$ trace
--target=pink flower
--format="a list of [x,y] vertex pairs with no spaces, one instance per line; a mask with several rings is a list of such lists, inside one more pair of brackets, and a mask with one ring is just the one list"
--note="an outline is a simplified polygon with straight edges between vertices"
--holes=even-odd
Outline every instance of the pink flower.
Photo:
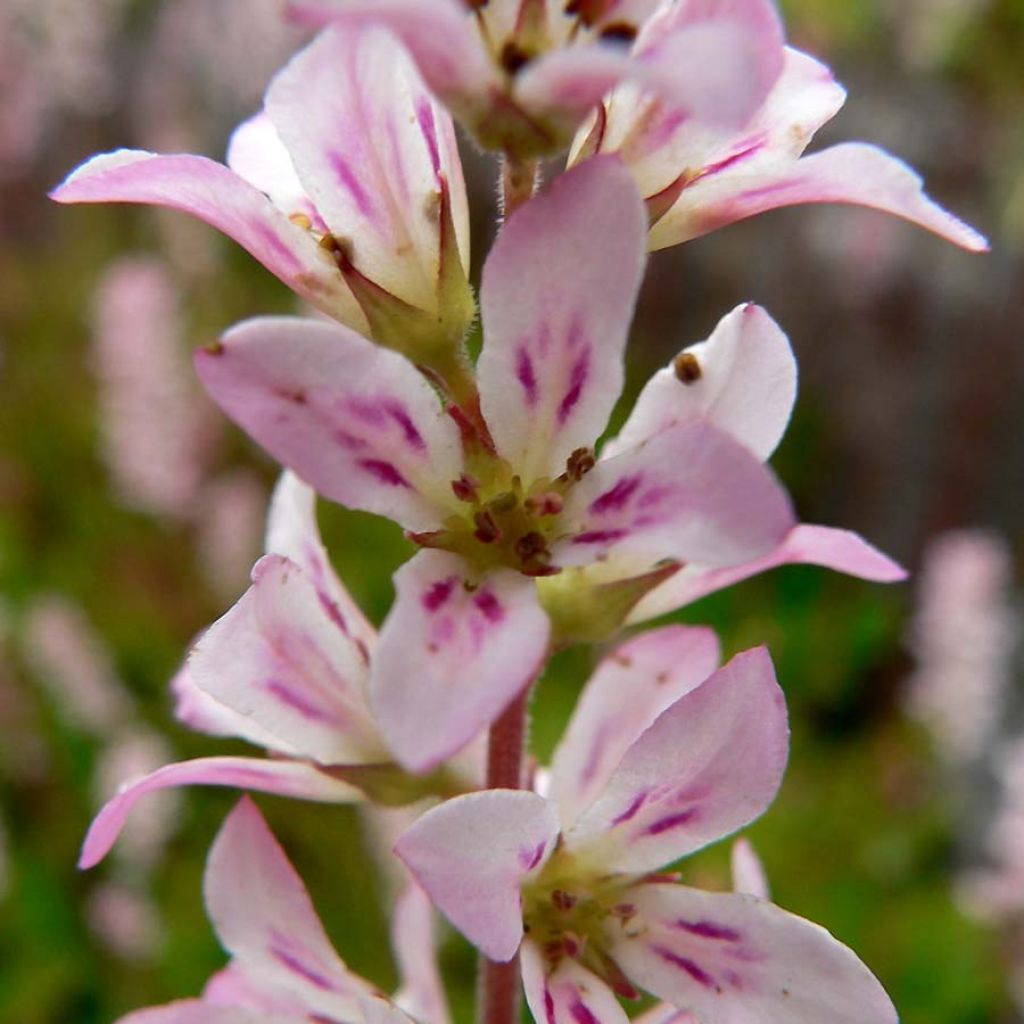
[[651,92],[631,82],[618,88],[603,102],[577,136],[570,158],[571,164],[595,153],[617,153],[631,170],[645,198],[652,223],[648,244],[653,251],[682,242],[766,210],[803,203],[842,203],[866,206],[903,217],[971,251],[987,250],[986,239],[924,195],[921,178],[906,164],[879,148],[863,143],[844,143],[807,156],[800,156],[816,131],[837,113],[846,95],[825,66],[804,53],[787,47],[780,76],[767,96],[740,128],[731,130],[685,117]]
[[[267,554],[254,568],[252,586],[240,600],[201,637],[174,683],[178,718],[199,731],[242,738],[272,752],[272,758],[213,756],[167,765],[126,785],[100,810],[85,839],[79,866],[91,867],[104,857],[117,838],[136,802],[147,793],[182,785],[228,786],[323,802],[353,802],[386,785],[388,800],[414,799],[434,790],[417,788],[397,769],[371,715],[366,693],[376,634],[332,570],[316,528],[313,491],[287,473],[275,491],[270,517]],[[458,791],[469,786],[444,777]]]
[[425,548],[395,575],[396,602],[385,623],[371,669],[370,700],[376,718],[398,760],[411,771],[424,772],[455,752],[493,720],[532,679],[548,649],[549,622],[539,603],[535,579],[610,558],[646,574],[666,559],[715,567],[739,565],[774,549],[793,526],[789,504],[780,486],[752,453],[704,417],[638,431],[616,456],[595,461],[591,446],[600,434],[623,385],[623,351],[643,266],[646,220],[634,184],[616,160],[593,160],[559,179],[509,218],[485,264],[481,294],[484,341],[476,372],[478,407],[444,408],[435,390],[408,361],[336,325],[282,318],[252,320],[231,330],[217,349],[198,353],[197,369],[212,397],[268,451],[331,500],[396,519]]
[[895,1024],[896,1013],[880,985],[854,954],[821,929],[754,895],[700,892],[658,872],[662,867],[748,824],[769,806],[782,779],[788,748],[787,712],[765,649],[747,651],[704,678],[717,653],[709,633],[670,627],[643,635],[605,660],[586,690],[553,761],[547,798],[529,791],[494,790],[457,797],[429,811],[398,841],[396,851],[442,912],[489,958],[505,962],[520,952],[525,992],[535,1019],[553,1024],[625,1024],[626,1016],[614,995],[636,996],[635,985],[707,1023],[753,1020],[784,1022],[829,1021],[838,1024]]
[[[226,167],[204,157],[123,150],[94,157],[71,174],[51,195],[59,202],[148,202],[189,212],[229,235],[308,302],[355,330],[404,346],[425,358],[424,347],[447,347],[460,340],[473,314],[472,299],[463,269],[469,261],[468,217],[464,184],[451,119],[430,97],[403,50],[386,33],[326,31],[295,57],[270,84],[261,113],[241,126],[232,138]],[[403,332],[392,330],[395,319],[402,321]]]
[[[411,1024],[410,1018],[366,981],[352,973],[331,946],[305,888],[255,806],[244,798],[228,817],[209,854],[204,882],[206,907],[221,944],[231,957],[228,966],[210,979],[202,996],[130,1013],[119,1024],[305,1024],[312,1020],[329,1024],[342,1021],[358,1024]],[[436,978],[437,970],[429,912],[403,915],[397,950],[406,990],[419,990],[408,984],[410,971]],[[409,1008],[423,1024],[446,1024],[447,1008],[422,1005],[414,997]],[[422,902],[422,893],[411,898]]]
[[708,121],[737,126],[757,108],[782,66],[782,30],[771,0],[682,0],[673,4],[650,0],[572,0],[568,3],[530,0],[292,0],[291,9],[304,23],[383,24],[403,42],[427,83],[481,145],[523,159],[555,154],[566,147],[581,119],[614,85],[626,80],[657,93],[676,111]]

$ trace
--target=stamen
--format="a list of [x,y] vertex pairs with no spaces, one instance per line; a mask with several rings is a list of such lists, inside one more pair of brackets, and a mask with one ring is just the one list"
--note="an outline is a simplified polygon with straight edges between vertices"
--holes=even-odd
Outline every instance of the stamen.
[[307,231],[312,228],[312,221],[310,217],[304,213],[298,212],[289,215],[288,219],[297,226]]
[[514,40],[509,40],[503,46],[499,57],[499,61],[503,69],[510,75],[514,75],[533,59],[533,55],[524,49]]
[[475,529],[474,536],[480,543],[488,544],[497,542],[503,535],[501,530],[491,513],[485,509],[475,513],[474,518]]
[[633,25],[627,22],[616,22],[608,25],[601,29],[598,37],[602,40],[612,42],[630,44],[635,40],[638,32],[637,28]]
[[551,895],[552,902],[557,909],[564,912],[573,908],[577,902],[577,898],[572,894],[560,889],[554,889]]
[[597,462],[591,449],[582,447],[573,451],[568,458],[566,466],[566,475],[569,480],[578,481],[592,469]]
[[463,473],[458,480],[454,480],[451,484],[452,490],[458,500],[470,503],[475,503],[478,499],[478,491],[480,484],[475,478]]
[[702,378],[702,370],[699,360],[692,352],[684,352],[677,356],[673,363],[673,368],[676,376],[683,384],[688,385],[695,383]]
[[555,492],[547,492],[539,495],[528,497],[524,502],[525,508],[530,515],[538,517],[557,515],[561,513],[564,504],[562,496]]

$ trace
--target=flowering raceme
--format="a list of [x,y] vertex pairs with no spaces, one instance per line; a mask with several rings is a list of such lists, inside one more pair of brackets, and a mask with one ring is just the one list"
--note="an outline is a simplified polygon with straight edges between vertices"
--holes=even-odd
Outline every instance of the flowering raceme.
[[[286,469],[272,501],[266,548],[244,596],[201,636],[174,684],[178,718],[201,732],[253,741],[270,757],[208,757],[166,766],[128,785],[100,811],[83,845],[83,867],[106,855],[139,797],[181,784],[230,786],[317,801],[399,805],[412,822],[394,846],[405,867],[393,934],[404,984],[394,1003],[348,971],[330,946],[301,883],[247,797],[230,816],[209,855],[206,906],[231,961],[198,998],[138,1012],[122,1024],[410,1024],[448,1024],[427,896],[484,953],[481,1024],[515,1024],[517,955],[530,1008],[544,1024],[627,1024],[620,1001],[644,990],[663,1001],[637,1019],[646,1024],[894,1024],[895,1009],[867,967],[825,931],[772,905],[756,859],[742,844],[734,848],[734,893],[709,893],[679,884],[664,866],[750,824],[775,799],[789,750],[786,706],[766,650],[746,650],[721,667],[718,641],[709,629],[668,625],[630,638],[600,659],[547,771],[523,760],[526,696],[556,648],[606,643],[633,626],[770,567],[804,561],[880,582],[904,578],[902,569],[853,533],[800,522],[767,462],[785,432],[796,396],[797,366],[786,335],[759,305],[741,304],[649,380],[617,437],[603,438],[624,384],[624,355],[648,253],[774,206],[823,201],[869,205],[912,220],[970,250],[985,241],[926,197],[915,173],[885,152],[856,142],[802,157],[811,135],[837,111],[845,95],[822,64],[788,47],[771,0],[292,0],[293,14],[325,29],[270,82],[261,111],[234,131],[225,166],[202,157],[123,150],[92,158],[52,193],[59,202],[147,202],[189,212],[229,235],[328,319],[254,317],[196,354],[197,375],[215,402]],[[421,549],[394,575],[395,601],[377,633],[337,577],[316,525],[316,495],[396,522]],[[450,111],[484,148],[501,152],[505,217],[473,292],[466,190]],[[567,151],[569,167],[539,191],[539,160]],[[479,309],[481,348],[473,361],[466,341]]]
[[784,702],[765,649],[744,652],[702,680],[715,645],[700,632],[670,627],[650,632],[610,656],[587,687],[553,761],[548,798],[530,792],[497,790],[457,797],[428,812],[402,836],[395,849],[440,909],[492,960],[509,960],[520,948],[525,993],[536,1020],[557,1024],[585,1021],[623,1024],[628,1019],[613,995],[637,996],[633,983],[710,1024],[745,1020],[861,1022],[896,1022],[895,1010],[880,986],[854,954],[823,930],[758,898],[739,893],[705,893],[676,883],[658,869],[753,821],[773,800],[784,770],[789,739]]

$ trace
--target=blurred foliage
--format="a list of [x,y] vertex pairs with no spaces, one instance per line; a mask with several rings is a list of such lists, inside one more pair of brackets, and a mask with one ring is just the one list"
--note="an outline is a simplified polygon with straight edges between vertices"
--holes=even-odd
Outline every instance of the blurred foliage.
[[[153,885],[167,936],[152,962],[128,962],[107,951],[88,927],[84,907],[111,864],[84,875],[74,871],[78,845],[94,808],[93,775],[102,745],[70,728],[33,681],[18,641],[19,620],[36,595],[58,591],[81,605],[109,648],[147,723],[167,735],[180,757],[244,750],[244,745],[198,737],[172,722],[166,685],[191,637],[226,608],[198,572],[191,529],[132,512],[116,502],[98,453],[95,390],[88,366],[88,316],[99,271],[115,256],[161,246],[153,215],[133,209],[53,209],[40,198],[47,181],[112,131],[108,124],[75,133],[76,150],[58,149],[5,195],[3,212],[11,225],[0,242],[0,302],[3,354],[0,411],[0,592],[6,637],[0,662],[0,783],[8,848],[7,891],[0,904],[0,1019],[25,1024],[101,1024],[134,1007],[195,993],[223,961],[201,906],[200,879],[205,850],[235,796],[221,791],[192,791]],[[954,805],[923,738],[900,715],[899,694],[908,666],[900,645],[911,594],[906,587],[883,588],[805,568],[787,568],[706,599],[675,618],[716,627],[727,655],[753,644],[768,643],[791,707],[793,740],[790,770],[774,808],[750,830],[780,905],[823,924],[862,955],[890,991],[906,1024],[966,1024],[1013,1019],[995,936],[960,916],[952,902]],[[384,890],[355,811],[259,799],[309,887],[330,934],[349,965],[386,988],[395,983],[382,900]],[[902,69],[903,82],[920,73],[941,90],[957,89],[996,121],[1020,111],[1024,5],[1018,0],[975,4],[924,71]],[[893,13],[903,0],[788,0],[785,5],[793,40],[847,68],[899,64]],[[380,620],[391,602],[390,574],[412,549],[391,524],[323,505],[324,534],[345,581],[374,620]],[[203,344],[237,318],[291,307],[285,290],[226,243],[218,243],[222,265],[215,275],[183,281],[191,343]],[[831,474],[845,472],[827,438],[834,410],[826,393],[810,391],[774,464],[802,507],[818,511]],[[554,659],[534,698],[533,749],[542,762],[549,756],[597,654],[576,648]],[[1024,229],[1021,155],[1011,126],[982,172],[994,179],[991,222],[1007,240]],[[458,1023],[471,1020],[475,958],[462,938],[450,936],[442,953]],[[681,863],[685,881],[720,888],[728,887],[726,843]],[[712,290],[666,346],[694,336],[727,307]],[[254,465],[270,487],[275,468],[236,433],[226,463]],[[632,390],[665,353],[653,345],[639,348],[629,373]],[[484,231],[492,216],[486,182],[478,219]]]

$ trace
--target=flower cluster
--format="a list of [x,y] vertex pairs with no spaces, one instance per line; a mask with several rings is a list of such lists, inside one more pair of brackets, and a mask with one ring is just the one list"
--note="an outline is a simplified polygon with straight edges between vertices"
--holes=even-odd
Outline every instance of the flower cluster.
[[[220,785],[320,801],[408,807],[410,823],[394,847],[407,873],[395,932],[408,978],[394,1001],[350,973],[329,947],[303,888],[251,804],[242,801],[210,853],[205,900],[231,964],[195,999],[131,1015],[132,1024],[248,1024],[297,1021],[443,1024],[448,1019],[429,932],[428,897],[487,957],[483,1020],[513,1024],[515,987],[494,982],[518,955],[529,1008],[543,1024],[620,1024],[641,989],[663,1000],[648,1020],[890,1023],[896,1015],[881,986],[853,953],[821,929],[772,905],[760,881],[723,895],[681,886],[665,866],[749,824],[771,804],[789,751],[786,707],[767,651],[757,647],[720,665],[718,642],[708,629],[664,626],[623,641],[620,632],[748,576],[788,562],[808,562],[879,582],[902,579],[902,569],[853,533],[800,522],[767,461],[784,433],[796,396],[796,364],[785,334],[761,307],[743,303],[651,379],[616,437],[602,440],[624,382],[624,354],[648,253],[767,209],[799,203],[846,202],[888,210],[974,251],[985,241],[929,199],[913,171],[880,149],[853,142],[802,157],[812,134],[838,110],[845,94],[819,62],[787,46],[771,0],[337,0],[296,0],[294,15],[323,29],[271,82],[262,109],[234,132],[225,166],[203,157],[123,150],[90,159],[52,193],[59,202],[149,202],[191,213],[231,236],[326,318],[261,317],[239,324],[195,357],[199,379],[222,410],[286,468],[272,502],[266,548],[243,598],[200,637],[174,684],[179,719],[202,732],[246,738],[272,757],[212,757],[166,766],[126,786],[96,817],[81,855],[85,867],[106,855],[136,801],[151,791],[184,784]],[[315,495],[396,521],[420,550],[394,575],[395,603],[376,631],[338,579],[317,529]],[[526,695],[557,648],[600,643],[605,651],[548,770],[526,771],[522,749]],[[472,287],[468,207],[453,118],[484,148],[501,153],[505,220]],[[538,190],[538,160],[565,153],[567,169]],[[466,336],[478,321],[483,345],[471,359]],[[740,875],[758,875],[739,848]]]

